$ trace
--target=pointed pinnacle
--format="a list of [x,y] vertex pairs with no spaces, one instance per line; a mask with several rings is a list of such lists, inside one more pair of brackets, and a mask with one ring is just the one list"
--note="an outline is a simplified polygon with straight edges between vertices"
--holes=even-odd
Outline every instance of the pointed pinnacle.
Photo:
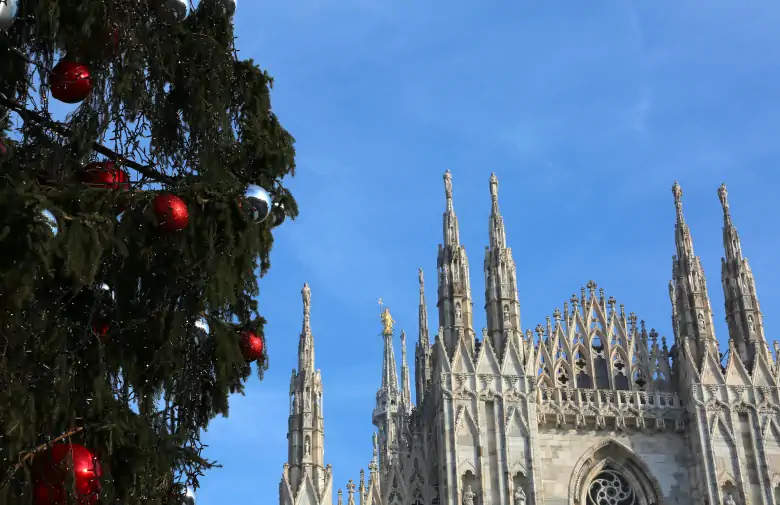
[[445,172],[443,177],[445,185],[445,195],[448,202],[452,201],[452,177],[451,173],[448,168]]
[[493,214],[498,214],[498,181],[495,173],[491,173],[490,180],[490,191],[491,195],[492,205]]
[[683,222],[682,207],[682,202],[681,200],[683,193],[682,189],[677,181],[675,181],[672,190],[674,196],[675,204],[677,211],[677,215],[678,221]]
[[719,187],[718,192],[719,198],[722,206],[724,215],[724,219],[728,220],[730,216],[729,206],[728,199],[728,192],[725,183],[724,183]]
[[303,300],[304,314],[309,314],[310,312],[311,295],[311,291],[307,283],[305,283],[301,292]]

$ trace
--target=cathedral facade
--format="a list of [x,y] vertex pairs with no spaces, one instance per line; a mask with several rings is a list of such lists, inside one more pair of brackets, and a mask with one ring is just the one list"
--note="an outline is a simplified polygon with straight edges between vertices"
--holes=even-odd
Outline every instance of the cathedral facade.
[[314,343],[310,323],[310,290],[303,286],[304,323],[299,345],[299,364],[292,376],[287,456],[280,485],[281,505],[780,505],[780,396],[778,364],[766,341],[754,279],[731,217],[725,185],[718,191],[724,214],[722,278],[729,335],[728,349],[718,349],[706,279],[683,214],[681,188],[674,183],[676,253],[669,288],[674,336],[670,343],[591,281],[533,330],[521,330],[516,270],[499,209],[497,178],[490,176],[492,207],[484,265],[487,326],[478,336],[472,326],[473,307],[468,257],[459,240],[459,227],[453,204],[451,174],[444,175],[446,206],[437,270],[438,325],[436,335],[430,336],[423,274],[420,270],[419,330],[414,351],[415,399],[411,394],[411,377],[406,350],[406,335],[400,333],[402,355],[399,380],[393,347],[394,323],[387,308],[382,313],[384,348],[381,382],[371,420],[377,428],[369,468],[334,494],[331,467],[324,462],[321,374],[314,367]]

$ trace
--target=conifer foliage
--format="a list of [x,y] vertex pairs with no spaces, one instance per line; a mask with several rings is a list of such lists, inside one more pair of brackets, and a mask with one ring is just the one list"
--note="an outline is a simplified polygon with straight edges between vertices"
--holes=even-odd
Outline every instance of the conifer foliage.
[[[260,377],[268,364],[262,318],[257,308],[258,277],[268,270],[273,227],[297,213],[297,205],[281,181],[295,170],[293,140],[270,110],[271,78],[252,61],[241,58],[234,44],[233,21],[237,6],[230,0],[198,0],[184,12],[178,0],[0,0],[16,6],[13,23],[0,30],[0,504],[26,505],[35,503],[182,504],[186,486],[197,486],[197,478],[215,465],[203,455],[200,433],[216,415],[227,414],[229,394],[241,391],[255,361]],[[99,463],[99,495],[85,496],[71,467],[78,464],[75,449],[56,466],[35,470],[53,457],[57,443],[87,448]],[[253,184],[270,194],[270,217],[262,221],[245,196]],[[64,475],[59,496],[39,497],[41,474]],[[79,97],[82,75],[51,70],[63,60],[88,70],[87,96]],[[68,87],[69,98],[59,88],[59,101],[76,105],[54,104],[57,85]],[[67,117],[52,113],[71,109]]]

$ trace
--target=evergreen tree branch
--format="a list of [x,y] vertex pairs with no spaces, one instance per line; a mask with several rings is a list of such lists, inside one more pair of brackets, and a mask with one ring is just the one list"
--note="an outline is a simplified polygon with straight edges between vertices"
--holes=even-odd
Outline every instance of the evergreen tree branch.
[[[30,111],[17,101],[0,94],[0,105],[16,112],[25,122],[30,121],[50,129],[56,133],[64,137],[70,137],[70,129],[66,126],[60,123],[46,118],[42,115],[34,111]],[[142,165],[121,155],[97,142],[93,142],[92,145],[95,151],[111,159],[129,167],[135,170],[139,173],[156,181],[166,183],[172,185],[176,183],[176,178],[164,174],[150,167]]]

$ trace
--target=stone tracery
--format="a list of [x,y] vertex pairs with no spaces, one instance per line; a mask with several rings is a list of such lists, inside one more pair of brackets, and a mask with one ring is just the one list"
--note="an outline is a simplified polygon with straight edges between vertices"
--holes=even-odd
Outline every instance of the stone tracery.
[[554,324],[549,317],[546,326],[538,325],[537,367],[539,383],[556,387],[567,387],[645,391],[664,390],[668,388],[667,379],[671,374],[668,351],[664,338],[660,347],[657,342],[658,336],[654,330],[647,331],[643,320],[638,324],[637,316],[631,312],[627,317],[622,305],[619,312],[615,310],[616,300],[611,297],[606,303],[603,296],[595,297],[596,284],[590,281],[590,295],[583,294],[582,298],[572,297],[571,304],[565,302],[563,313],[556,308],[553,316]]
[[638,503],[636,494],[634,490],[627,480],[617,471],[610,469],[603,469],[591,482],[587,494],[587,505],[635,505]]

